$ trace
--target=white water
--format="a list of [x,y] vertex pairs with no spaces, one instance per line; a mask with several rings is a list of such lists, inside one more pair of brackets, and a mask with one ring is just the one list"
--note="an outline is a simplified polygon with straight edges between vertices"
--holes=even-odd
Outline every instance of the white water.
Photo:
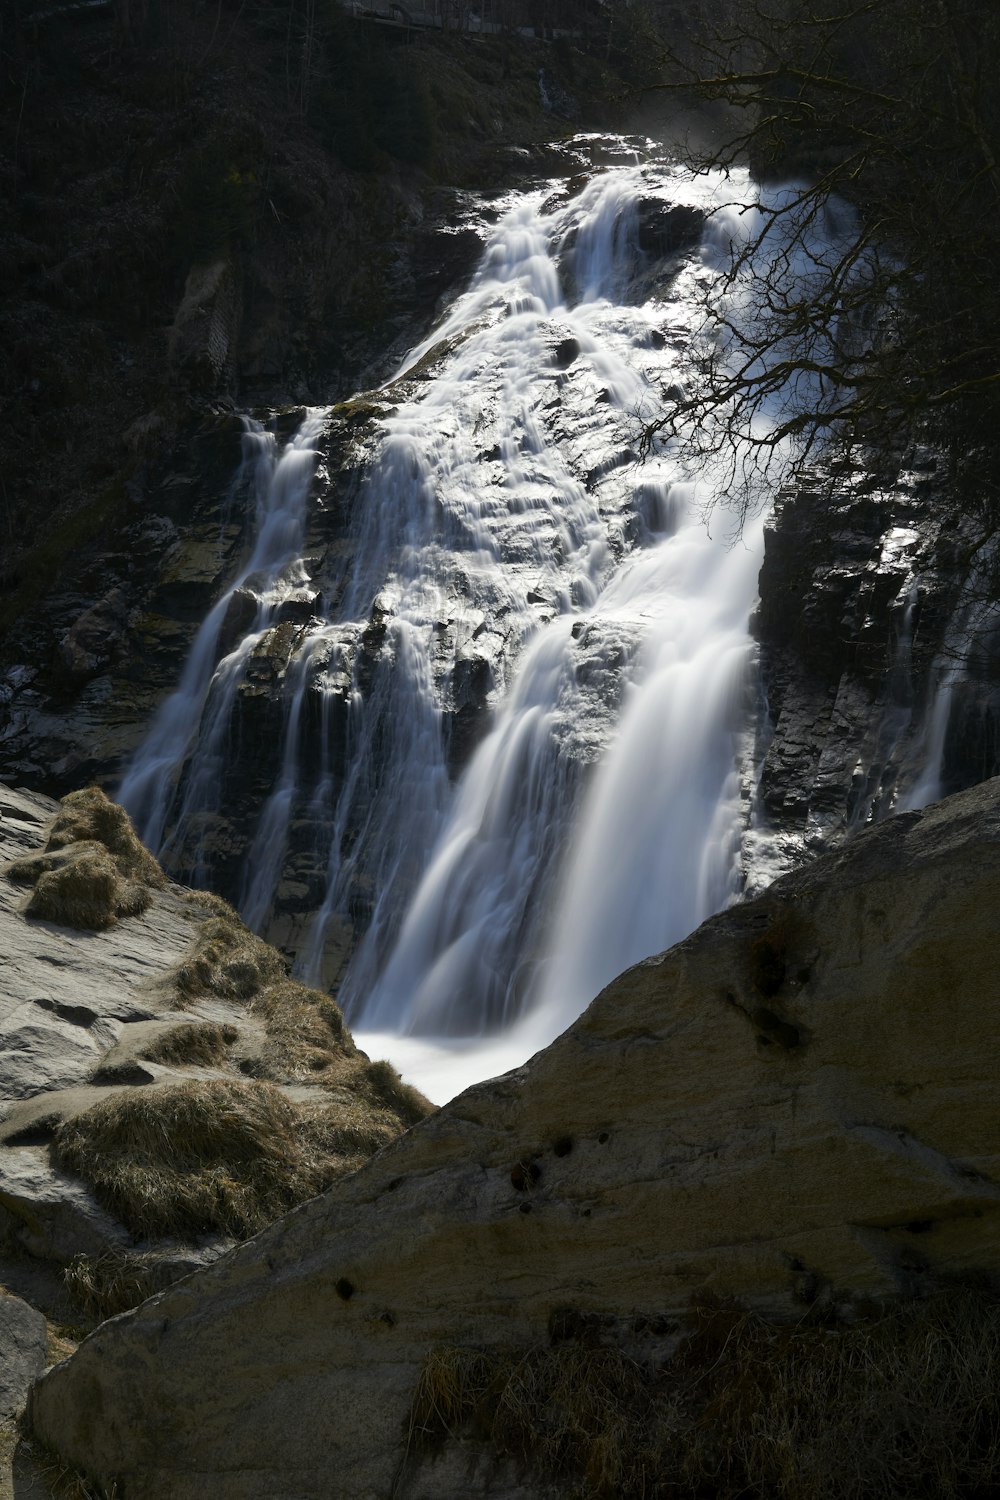
[[[232,712],[235,695],[253,649],[266,633],[277,604],[306,579],[301,559],[308,493],[315,460],[315,448],[325,413],[311,411],[279,460],[273,435],[248,419],[245,423],[243,463],[235,487],[248,475],[252,484],[256,514],[255,535],[251,553],[200,628],[176,691],[163,703],[118,790],[117,797],[131,815],[144,842],[163,858],[179,840],[195,851],[180,868],[193,880],[204,875],[198,837],[200,821],[214,808],[225,769],[225,736]],[[253,626],[230,652],[219,658],[220,636],[236,594],[243,589],[257,600]],[[179,809],[172,812],[180,778],[186,769],[186,783]],[[171,814],[173,831],[164,836]]]
[[[561,183],[513,199],[490,238],[474,283],[402,373],[436,349],[433,378],[391,389],[380,450],[358,496],[350,576],[326,579],[333,606],[304,633],[284,676],[285,724],[278,779],[260,814],[242,895],[244,916],[265,928],[295,811],[331,831],[325,891],[303,949],[303,968],[314,978],[359,889],[372,893],[369,925],[339,992],[362,1044],[387,1053],[438,1099],[544,1045],[624,966],[675,941],[738,893],[741,812],[738,754],[751,653],[747,627],[760,559],[759,524],[734,545],[723,523],[710,532],[703,519],[725,501],[718,472],[689,473],[668,445],[644,468],[634,462],[638,420],[659,414],[664,389],[688,381],[702,321],[697,295],[728,261],[728,245],[758,228],[749,182],[697,179],[658,161],[600,174],[572,199]],[[204,878],[199,830],[218,808],[225,771],[226,733],[239,683],[282,598],[308,580],[303,548],[305,509],[323,414],[313,412],[278,463],[260,433],[258,533],[252,557],[204,624],[177,692],[163,707],[120,792],[152,846],[185,848],[188,869]],[[641,203],[699,203],[713,212],[700,253],[654,277],[637,246]],[[493,724],[455,786],[448,775],[448,722],[466,669],[489,687]],[[221,661],[216,659],[223,620],[236,589],[251,587],[259,603],[252,629]],[[322,701],[320,772],[309,785],[301,777],[303,705],[310,692]],[[328,761],[336,730],[347,741],[345,768],[338,782]],[[817,275],[816,261],[799,247],[788,275]],[[740,287],[730,291],[730,316],[740,316]],[[375,625],[381,645],[364,647]]]
[[899,811],[919,810],[944,796],[945,750],[955,694],[969,674],[970,663],[980,648],[984,638],[995,629],[996,608],[990,583],[995,565],[991,550],[972,567],[945,633],[943,648],[933,663],[929,675],[930,690],[921,731],[917,738],[914,759],[916,771],[912,784],[899,803]]

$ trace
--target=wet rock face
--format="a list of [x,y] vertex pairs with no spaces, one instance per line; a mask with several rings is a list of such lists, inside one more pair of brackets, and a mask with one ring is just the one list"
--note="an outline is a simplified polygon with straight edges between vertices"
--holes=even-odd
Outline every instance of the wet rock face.
[[0,666],[0,777],[28,782],[56,796],[92,781],[113,785],[156,706],[176,682],[196,629],[239,553],[246,520],[230,493],[240,460],[242,426],[233,414],[221,411],[191,422],[160,460],[142,463],[119,500],[107,529],[87,545],[68,551],[41,596],[34,599],[6,634]]
[[639,204],[639,219],[638,238],[641,249],[650,256],[664,258],[693,250],[699,245],[705,225],[705,212],[697,206],[680,204],[666,205],[655,199]]
[[[903,805],[934,754],[931,732],[943,677],[961,646],[961,624],[975,587],[967,581],[975,528],[950,507],[946,484],[928,455],[919,468],[902,474],[894,485],[882,489],[861,472],[817,469],[812,478],[779,495],[767,530],[754,632],[759,642],[763,698],[758,745],[758,829],[772,845],[766,855],[752,833],[748,842],[749,888]],[[959,790],[1000,771],[996,728],[1000,678],[987,636],[978,634],[972,661],[959,667],[943,756],[941,791]]]

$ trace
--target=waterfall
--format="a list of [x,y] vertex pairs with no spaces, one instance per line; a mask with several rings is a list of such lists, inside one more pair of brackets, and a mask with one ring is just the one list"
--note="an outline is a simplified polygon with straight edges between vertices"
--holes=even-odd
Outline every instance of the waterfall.
[[[162,705],[115,794],[131,815],[144,842],[162,859],[180,841],[190,851],[178,871],[192,879],[204,880],[206,873],[198,839],[200,824],[214,806],[225,769],[225,739],[236,691],[254,647],[264,635],[280,598],[306,578],[301,560],[308,492],[323,412],[309,412],[295,437],[278,460],[273,436],[250,418],[244,419],[243,459],[233,487],[238,490],[248,476],[252,486],[256,511],[253,546],[238,574],[209,613],[198,632],[176,691]],[[220,641],[236,597],[242,591],[254,601],[253,624],[236,646],[219,659]],[[178,809],[179,783],[183,772],[187,777]],[[165,833],[170,818],[173,832]]]
[[991,585],[995,563],[994,549],[991,544],[972,566],[945,632],[943,647],[932,664],[929,675],[930,689],[926,708],[912,757],[912,782],[899,803],[899,811],[919,810],[945,795],[945,753],[956,693],[969,677],[970,665],[996,628],[994,591]]
[[[660,415],[666,395],[691,381],[704,318],[701,295],[762,221],[746,177],[698,176],[638,150],[637,162],[510,196],[489,233],[474,281],[379,396],[378,440],[352,500],[349,558],[302,559],[309,492],[326,414],[313,410],[280,458],[262,429],[247,427],[255,451],[256,533],[251,555],[202,626],[176,693],[166,702],[124,779],[120,793],[147,840],[200,880],[211,878],[206,830],[220,806],[235,696],[286,595],[309,584],[318,602],[293,643],[281,683],[284,718],[277,778],[259,810],[240,898],[245,919],[266,929],[294,825],[323,830],[322,889],[298,948],[300,971],[316,982],[342,931],[364,926],[338,993],[361,1040],[409,1064],[437,1096],[550,1040],[620,968],[671,943],[738,894],[742,804],[738,742],[748,716],[749,625],[762,546],[759,520],[736,538],[724,519],[727,463],[692,474],[672,441],[640,466],[636,446],[642,423]],[[643,225],[679,207],[706,220],[703,239],[644,250]],[[255,599],[253,621],[234,645],[223,627],[238,591]],[[819,264],[800,225],[785,274],[814,276]],[[466,712],[474,729],[471,755],[456,740]],[[740,284],[729,287],[730,318],[740,317]]]

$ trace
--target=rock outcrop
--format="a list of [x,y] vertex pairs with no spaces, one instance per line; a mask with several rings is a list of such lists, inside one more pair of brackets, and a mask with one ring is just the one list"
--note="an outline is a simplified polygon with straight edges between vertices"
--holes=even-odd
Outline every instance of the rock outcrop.
[[[94,788],[69,796],[61,808],[47,799],[0,785],[0,944],[6,958],[0,1012],[0,1284],[8,1283],[66,1318],[106,1316],[209,1260],[391,1139],[428,1107],[391,1069],[358,1052],[333,1001],[289,979],[281,956],[247,931],[219,899],[173,887],[137,838],[125,814]],[[67,1265],[78,1306],[70,1309],[61,1283]],[[132,894],[122,910],[115,895],[124,881]],[[41,913],[35,899],[43,888],[50,893]]]
[[44,1369],[48,1361],[48,1345],[46,1321],[42,1314],[20,1299],[9,1295],[0,1295],[0,1348],[3,1352],[0,1364],[0,1422],[23,1409],[30,1384]]
[[950,502],[945,462],[923,450],[888,484],[858,469],[822,464],[779,495],[767,527],[754,630],[759,642],[763,704],[754,764],[759,766],[757,828],[748,838],[746,865],[751,890],[900,807],[929,772],[941,796],[1000,773],[1000,674],[992,616],[984,613],[985,580],[977,581],[976,555],[982,544],[981,528]]
[[920,812],[894,818],[776,884],[763,896],[711,919],[677,947],[626,972],[553,1044],[516,1072],[469,1090],[333,1188],[211,1266],[99,1330],[33,1388],[30,1416],[39,1437],[128,1500],[239,1500],[266,1493],[292,1500],[543,1493],[509,1475],[486,1479],[448,1461],[429,1473],[404,1464],[411,1399],[429,1352],[439,1346],[536,1346],[568,1328],[600,1327],[602,1339],[638,1353],[662,1345],[665,1316],[682,1316],[693,1297],[732,1296],[780,1318],[826,1309],[846,1317],[863,1302],[927,1290],[940,1276],[1000,1271],[1000,1147],[994,1102],[1000,1043],[994,943],[1000,902],[1000,783],[993,781]]

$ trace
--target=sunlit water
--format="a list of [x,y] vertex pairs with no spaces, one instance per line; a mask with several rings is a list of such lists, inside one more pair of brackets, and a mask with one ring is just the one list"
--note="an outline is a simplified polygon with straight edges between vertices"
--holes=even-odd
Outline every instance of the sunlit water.
[[[432,360],[432,378],[394,385],[378,451],[357,495],[357,538],[348,574],[324,591],[336,604],[307,628],[287,669],[280,776],[260,812],[241,899],[245,920],[266,931],[293,818],[329,829],[326,886],[298,960],[306,978],[320,978],[329,941],[360,882],[373,893],[370,921],[338,992],[361,1044],[391,1058],[436,1100],[517,1063],[553,1039],[622,968],[673,943],[738,895],[746,774],[738,749],[747,725],[752,654],[748,627],[762,551],[759,520],[737,539],[727,515],[726,463],[693,471],[672,441],[638,464],[638,433],[691,378],[704,326],[703,295],[761,222],[747,179],[692,176],[674,164],[648,159],[593,175],[580,192],[559,181],[510,199],[487,240],[475,280],[399,374]],[[208,881],[198,833],[218,807],[234,693],[281,600],[309,581],[302,540],[324,413],[312,412],[282,456],[264,432],[248,427],[246,460],[256,475],[257,532],[253,555],[203,625],[177,691],[160,711],[120,793],[152,848],[186,847],[190,874]],[[492,722],[456,783],[448,773],[448,716],[469,673],[487,690]],[[678,202],[706,210],[703,242],[664,262],[642,249],[642,223]],[[341,713],[348,747],[345,775],[302,776],[303,703],[319,694],[324,737]],[[220,658],[220,631],[237,588],[257,599],[253,626]],[[782,274],[813,278],[827,243],[816,225],[813,241],[798,244]],[[385,630],[375,663],[364,662],[360,642],[373,619]],[[727,290],[729,316],[744,316],[740,284]]]

